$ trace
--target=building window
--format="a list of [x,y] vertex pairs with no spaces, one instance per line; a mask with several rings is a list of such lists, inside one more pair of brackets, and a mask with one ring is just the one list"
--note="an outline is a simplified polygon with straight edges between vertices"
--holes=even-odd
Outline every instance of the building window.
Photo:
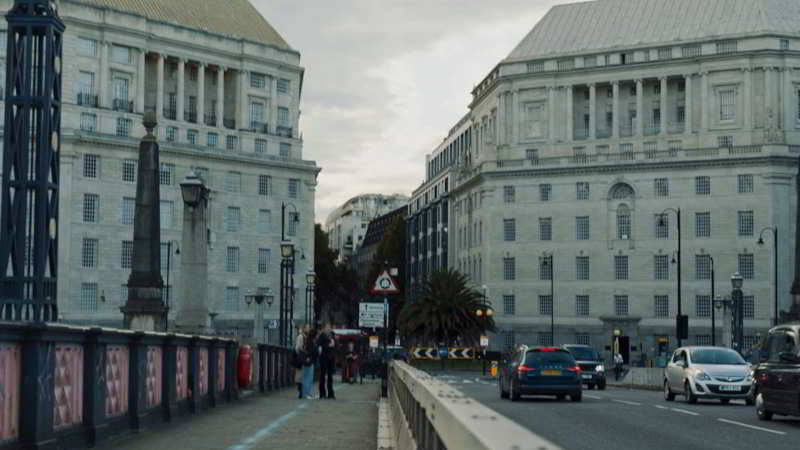
[[240,193],[242,185],[242,177],[241,173],[237,172],[227,172],[225,179],[225,191],[232,193]]
[[590,316],[590,301],[588,295],[576,295],[576,316]]
[[734,53],[738,51],[738,41],[734,40],[729,40],[725,41],[721,41],[716,43],[716,54],[725,54]]
[[654,255],[654,280],[669,280],[669,259],[668,255]]
[[551,199],[551,194],[552,188],[551,184],[540,184],[539,187],[540,197],[540,201],[544,202],[552,200]]
[[669,216],[665,214],[657,214],[654,217],[655,239],[669,239]]
[[577,182],[576,185],[576,200],[589,200],[590,194],[590,186],[588,182]]
[[711,237],[711,219],[710,212],[700,212],[695,214],[695,223],[696,237]]
[[614,255],[614,262],[615,280],[628,280],[628,255]]
[[264,274],[268,273],[270,258],[270,249],[258,249],[258,273]]
[[538,149],[527,149],[526,152],[526,159],[530,161],[534,164],[538,163],[539,156]]
[[754,215],[753,211],[738,211],[738,236],[753,236],[754,232]]
[[238,148],[238,137],[233,135],[226,135],[225,140],[226,150],[231,151],[236,151]]
[[587,345],[587,346],[591,345],[591,339],[590,334],[586,333],[576,333],[575,336],[575,340],[576,344],[581,345]]
[[504,202],[507,203],[514,203],[515,201],[515,188],[516,187],[507,185],[503,187],[503,194]]
[[126,159],[122,161],[122,180],[128,182],[136,182],[137,168],[137,161],[132,159]]
[[685,58],[696,57],[701,55],[701,45],[688,45],[683,47],[682,48],[682,56]]
[[750,295],[743,296],[743,317],[749,319],[755,318],[755,300],[754,296]]
[[709,333],[708,335],[695,335],[695,345],[700,346],[707,346],[711,345],[712,341],[712,337]]
[[627,240],[631,239],[631,216],[629,208],[625,205],[619,205],[617,212],[617,239],[623,240]]
[[280,77],[277,81],[277,92],[280,94],[289,94],[290,90],[290,80],[281,78]]
[[548,257],[540,258],[540,263],[539,270],[540,280],[551,280],[553,276],[552,264],[552,259]]
[[266,75],[261,73],[254,72],[250,72],[250,87],[256,89],[264,89],[266,86]]
[[711,300],[710,295],[696,295],[696,313],[697,317],[705,318],[711,316]]
[[539,315],[545,315],[550,316],[553,312],[553,303],[551,295],[539,295]]
[[225,268],[226,272],[231,273],[235,273],[239,272],[239,257],[240,251],[239,247],[227,247],[226,252]]
[[288,222],[287,227],[287,236],[296,236],[298,224],[299,224],[299,213],[294,212],[290,212],[287,217]]
[[706,176],[696,176],[695,179],[695,187],[696,195],[710,195],[711,191],[710,181],[710,177]]
[[590,220],[589,216],[577,216],[576,219],[576,240],[590,240]]
[[84,194],[83,209],[83,223],[98,223],[99,201],[99,194],[86,193]]
[[279,156],[284,159],[289,159],[291,156],[291,144],[287,143],[280,143],[279,148]]
[[780,50],[789,50],[790,48],[790,41],[787,39],[780,39],[780,44],[779,42],[780,48]]
[[503,295],[503,311],[505,315],[515,315],[515,295]]
[[131,64],[131,48],[117,45],[113,45],[111,53],[111,60],[116,63],[125,64]]
[[98,240],[91,238],[84,238],[82,242],[82,267],[87,268],[97,268],[98,248]]
[[537,333],[538,345],[543,346],[552,346],[553,344],[553,336],[548,332],[539,332]]
[[267,141],[263,139],[255,139],[254,149],[255,153],[259,154],[263,154],[266,153],[267,149]]
[[504,257],[503,260],[503,270],[504,280],[511,281],[516,280],[516,266],[514,257]]
[[514,336],[514,332],[512,331],[505,331],[502,333],[502,337],[504,348],[504,349],[509,350],[513,350],[515,341]]
[[654,181],[654,192],[656,197],[669,197],[669,184],[667,178],[656,178]]
[[192,168],[192,169],[197,176],[208,186],[210,186],[211,182],[210,171],[207,167],[196,166]]
[[95,73],[88,71],[79,71],[76,86],[78,93],[77,103],[80,105],[84,105],[88,106],[97,107],[97,100],[95,94]]
[[125,197],[122,199],[121,212],[121,216],[120,220],[121,224],[126,225],[131,225],[134,223],[135,205],[135,198]]
[[191,130],[187,130],[187,141],[189,144],[194,146],[197,145],[198,136],[199,134],[197,130],[195,130],[189,129]]
[[504,241],[511,242],[516,240],[516,223],[515,219],[503,219]]
[[271,223],[271,210],[260,209],[258,213],[257,231],[260,233],[267,233],[270,231]]
[[665,295],[654,295],[654,313],[655,317],[669,317],[669,297]]
[[77,40],[77,51],[80,56],[97,57],[97,40],[93,39],[79,37]]
[[241,225],[241,209],[238,207],[227,207],[226,212],[224,219],[225,225],[225,231],[230,232],[236,232],[240,231]]
[[171,186],[174,178],[174,174],[175,168],[174,164],[168,163],[160,163],[160,185]]
[[224,311],[237,311],[239,308],[239,287],[230,287],[226,287],[224,302]]
[[557,61],[557,67],[558,71],[564,71],[573,70],[574,68],[575,63],[574,59],[566,59],[562,60]]
[[734,89],[724,90],[719,92],[719,105],[720,109],[719,116],[720,121],[731,121],[736,119],[736,98]]
[[288,194],[289,198],[295,199],[299,198],[299,192],[300,180],[298,179],[289,179],[288,182]]
[[718,143],[718,147],[725,148],[729,148],[733,146],[734,144],[734,137],[729,135],[725,135],[727,136],[719,136],[717,137]]
[[97,312],[98,306],[97,283],[81,283],[80,302],[80,312]]
[[132,120],[120,117],[121,118],[117,118],[116,125],[116,136],[121,137],[129,137],[132,126]]
[[628,295],[614,295],[614,312],[616,316],[628,316]]
[[576,256],[576,280],[590,280],[590,263],[589,256]]
[[745,335],[743,338],[743,348],[746,349],[751,349],[754,347],[758,346],[760,343],[757,336],[749,335]]
[[212,148],[216,148],[218,143],[218,137],[217,133],[209,132],[207,135],[207,147]]
[[271,177],[267,175],[259,175],[258,191],[259,195],[266,196],[270,196],[271,184]]
[[81,131],[96,132],[97,128],[97,117],[95,113],[81,113],[81,118],[80,127]]
[[160,203],[160,225],[161,229],[169,229],[173,226],[172,222],[173,216],[173,201],[166,201],[162,200]]
[[594,55],[592,56],[588,56],[583,59],[585,69],[586,68],[592,68],[597,66],[597,57],[598,56]]
[[754,192],[754,180],[752,174],[741,174],[737,176],[737,183],[738,193],[750,193]]
[[278,121],[278,125],[281,126],[288,127],[289,125],[289,109],[285,107],[278,107],[278,116],[277,114]]
[[754,279],[754,259],[753,254],[738,254],[738,271],[744,279]]
[[539,232],[540,240],[544,241],[548,241],[552,240],[552,219],[548,217],[546,218],[539,218]]
[[84,159],[83,176],[86,178],[99,178],[100,156],[92,154],[85,154]]
[[697,280],[711,280],[711,259],[710,255],[704,254],[695,256],[695,274]]
[[660,60],[667,60],[672,59],[673,50],[672,47],[662,47],[664,48],[659,48],[657,52],[659,61]]
[[177,142],[178,128],[173,126],[167,126],[166,129],[165,134],[167,143],[168,142]]
[[543,61],[534,61],[536,62],[531,62],[527,63],[527,70],[529,73],[533,73],[544,72],[545,69],[545,65]]
[[121,252],[120,265],[122,269],[131,269],[132,265],[133,241],[121,241]]

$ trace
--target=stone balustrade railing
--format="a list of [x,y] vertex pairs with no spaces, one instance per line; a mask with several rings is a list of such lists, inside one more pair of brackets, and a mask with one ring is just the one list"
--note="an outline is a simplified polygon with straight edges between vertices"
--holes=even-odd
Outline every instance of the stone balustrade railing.
[[[0,322],[0,449],[35,448],[83,448],[118,434],[173,420],[179,416],[200,413],[206,409],[240,399],[237,378],[238,341],[232,339],[165,333],[148,333],[114,329],[81,327],[53,324],[25,324]],[[291,381],[290,350],[261,344],[253,356],[252,386],[263,393],[289,386]]]

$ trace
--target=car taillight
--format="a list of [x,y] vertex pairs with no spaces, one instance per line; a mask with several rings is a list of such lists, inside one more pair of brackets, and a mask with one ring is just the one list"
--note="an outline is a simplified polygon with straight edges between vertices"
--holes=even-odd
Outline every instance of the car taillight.
[[568,366],[567,370],[573,372],[580,373],[581,371],[580,367],[576,365],[577,366],[569,367]]
[[535,371],[535,368],[527,366],[523,364],[518,367],[518,371],[521,373],[532,372],[530,371]]

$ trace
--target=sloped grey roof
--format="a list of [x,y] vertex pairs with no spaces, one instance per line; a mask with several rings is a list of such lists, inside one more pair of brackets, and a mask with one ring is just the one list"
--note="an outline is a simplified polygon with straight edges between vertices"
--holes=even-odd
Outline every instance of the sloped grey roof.
[[66,0],[75,3],[81,3],[99,7],[104,7],[145,17],[151,20],[180,25],[186,27],[273,45],[281,48],[290,49],[289,45],[248,0]]
[[506,61],[596,51],[607,49],[645,45],[654,45],[768,32],[784,34],[800,34],[800,1],[796,0],[599,0],[589,2],[566,4],[553,7],[507,57]]

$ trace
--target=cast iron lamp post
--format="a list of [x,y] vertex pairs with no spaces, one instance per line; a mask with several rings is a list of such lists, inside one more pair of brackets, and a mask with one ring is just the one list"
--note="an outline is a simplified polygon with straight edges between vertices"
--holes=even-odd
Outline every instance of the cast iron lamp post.
[[288,317],[289,303],[291,301],[290,296],[292,296],[294,284],[294,263],[295,255],[294,246],[291,242],[285,241],[281,241],[281,259],[280,296],[279,319],[279,342],[281,346],[287,346],[289,343]]
[[554,332],[554,311],[555,307],[554,290],[554,265],[553,252],[544,254],[542,263],[544,267],[549,267],[550,289],[551,311],[550,315],[551,320],[550,333],[551,340],[550,345],[555,345]]
[[248,307],[255,302],[256,305],[254,313],[254,326],[253,337],[257,344],[262,342],[261,337],[263,333],[263,309],[261,309],[261,304],[266,303],[268,307],[271,307],[273,300],[273,296],[265,294],[269,292],[269,288],[263,291],[260,288],[257,294],[246,294],[244,300]]
[[309,269],[306,275],[306,287],[305,310],[305,321],[310,325],[312,324],[314,319],[311,315],[313,315],[313,299],[315,284],[315,280],[316,276],[313,270]]
[[660,215],[658,224],[662,227],[666,225],[665,217],[668,212],[674,212],[677,217],[677,238],[678,242],[677,255],[677,306],[676,329],[676,334],[678,347],[682,347],[682,340],[688,338],[688,316],[682,315],[682,294],[681,283],[682,279],[681,260],[681,212],[680,208],[666,208]]
[[765,231],[769,230],[773,232],[773,264],[774,288],[774,315],[773,324],[774,326],[778,325],[778,231],[777,227],[764,227],[761,231],[757,242],[759,246],[764,246],[764,241],[763,236]]

